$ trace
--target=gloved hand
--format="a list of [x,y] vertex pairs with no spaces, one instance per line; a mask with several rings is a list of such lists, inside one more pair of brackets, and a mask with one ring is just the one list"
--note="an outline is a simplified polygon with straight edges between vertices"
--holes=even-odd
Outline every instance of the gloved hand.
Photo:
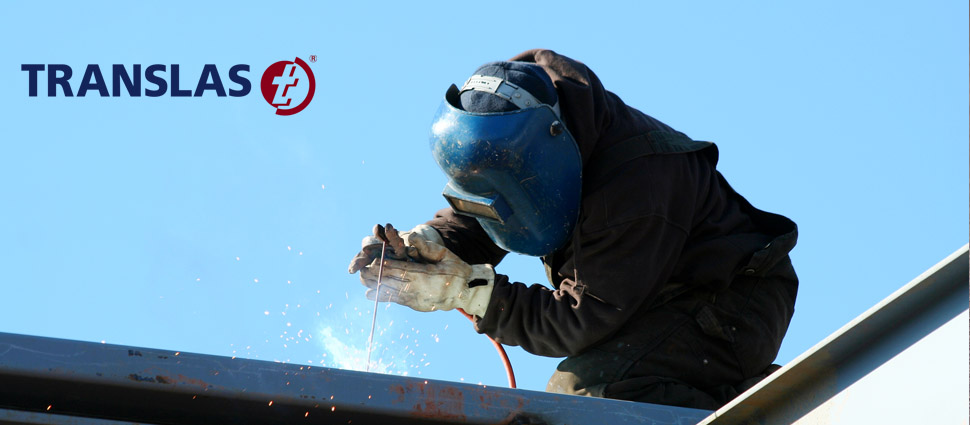
[[[429,241],[420,234],[412,233],[407,241],[422,262],[391,260],[385,259],[379,301],[392,301],[412,308],[418,311],[451,310],[459,307],[469,314],[481,317],[485,314],[494,284],[495,274],[490,265],[469,265],[443,246],[437,243]],[[378,260],[360,270],[361,283],[368,287],[367,298],[373,300],[376,295],[377,282],[380,266]]]
[[[436,229],[424,224],[418,225],[410,231],[400,233],[390,224],[386,224],[385,229],[385,234],[388,240],[387,249],[385,253],[386,258],[401,260],[413,259],[418,260],[418,255],[413,247],[409,246],[407,242],[411,235],[418,234],[424,237],[424,239],[443,246],[443,241]],[[361,251],[353,258],[348,268],[348,272],[352,275],[381,256],[382,241],[378,236],[380,225],[375,225],[372,236],[363,237]]]

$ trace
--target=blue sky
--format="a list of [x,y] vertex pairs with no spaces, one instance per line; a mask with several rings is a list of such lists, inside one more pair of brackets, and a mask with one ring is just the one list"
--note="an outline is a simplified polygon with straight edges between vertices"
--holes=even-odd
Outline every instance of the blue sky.
[[[444,2],[234,4],[230,7],[193,3],[4,3],[0,7],[1,85],[0,190],[0,331],[346,368],[361,368],[372,306],[345,267],[374,223],[390,222],[403,229],[425,221],[445,203],[440,193],[446,181],[429,154],[430,121],[448,85],[464,81],[478,65],[536,47],[550,48],[586,63],[623,100],[697,139],[716,141],[721,153],[719,168],[737,190],[760,208],[789,216],[799,224],[801,238],[791,256],[801,279],[796,314],[777,362],[786,363],[965,243],[968,231],[968,3],[934,0],[929,2],[677,2],[524,2],[514,5]],[[457,312],[418,313],[397,305],[380,307],[376,338],[383,372],[503,386],[505,374],[489,343]],[[28,98],[28,77],[21,64],[70,64],[75,91],[86,64],[99,64],[107,74],[111,64],[180,64],[184,81],[193,86],[205,64],[216,64],[225,80],[232,65],[249,63],[253,92],[243,97],[43,97]],[[317,88],[312,104],[292,117],[277,116],[259,94],[258,78],[272,62],[312,56]],[[510,351],[522,389],[543,389],[558,360]],[[497,268],[518,282],[545,282],[538,259],[511,256]]]

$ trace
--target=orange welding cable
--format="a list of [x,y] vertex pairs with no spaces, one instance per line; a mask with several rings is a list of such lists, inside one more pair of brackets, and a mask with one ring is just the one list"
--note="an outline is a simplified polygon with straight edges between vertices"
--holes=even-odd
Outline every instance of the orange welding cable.
[[[507,354],[502,345],[489,336],[486,335],[492,343],[496,349],[503,362],[507,376],[508,382],[510,388],[516,388],[516,383],[513,369]],[[468,319],[474,323],[475,321],[473,317],[462,309],[459,308],[458,311]]]

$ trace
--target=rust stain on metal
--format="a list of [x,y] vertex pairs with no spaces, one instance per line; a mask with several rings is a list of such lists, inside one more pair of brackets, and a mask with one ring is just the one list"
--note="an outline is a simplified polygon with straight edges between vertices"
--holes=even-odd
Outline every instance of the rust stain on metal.
[[150,367],[141,371],[141,373],[133,373],[128,375],[128,379],[138,382],[146,382],[175,385],[176,384],[183,384],[193,386],[197,386],[204,391],[206,391],[214,386],[201,379],[194,378],[179,374],[173,376],[167,371],[162,368]]
[[405,402],[408,394],[412,395],[412,400],[417,399],[411,409],[411,415],[415,417],[444,419],[463,422],[467,420],[464,411],[464,394],[460,389],[430,385],[425,381],[420,383],[409,383],[405,386],[401,385],[393,385],[389,387],[389,392],[397,394],[397,399],[391,403]]
[[397,394],[397,398],[391,402],[393,403],[400,403],[405,401],[405,388],[401,385],[391,385],[389,388],[389,392]]
[[138,382],[148,382],[155,383],[156,381],[154,377],[148,376],[142,376],[138,374],[133,373],[128,375],[128,379]]
[[178,381],[184,383],[192,385],[196,385],[205,390],[212,387],[212,385],[200,379],[192,378],[185,376],[179,373],[176,377]]
[[479,407],[482,409],[499,407],[513,411],[521,411],[525,404],[525,400],[522,396],[516,395],[501,395],[487,391],[479,396]]
[[128,375],[128,379],[133,381],[140,382],[145,382],[163,384],[173,384],[174,382],[170,379],[162,375],[150,376],[146,376],[134,373]]

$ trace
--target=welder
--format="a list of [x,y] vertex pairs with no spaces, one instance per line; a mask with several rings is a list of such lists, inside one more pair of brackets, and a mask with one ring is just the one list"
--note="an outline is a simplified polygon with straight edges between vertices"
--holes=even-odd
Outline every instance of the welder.
[[[697,141],[630,106],[604,87],[596,75],[582,63],[549,50],[529,50],[509,60],[483,64],[461,87],[450,86],[432,124],[431,151],[449,180],[443,194],[450,206],[407,233],[387,228],[388,251],[380,294],[376,291],[381,240],[369,235],[348,271],[359,272],[369,298],[396,302],[420,311],[462,309],[474,317],[476,330],[506,345],[517,345],[535,355],[565,357],[547,384],[547,391],[715,410],[775,370],[774,361],[793,314],[798,282],[788,254],[798,238],[796,225],[786,217],[758,210],[736,192],[715,168],[719,151],[713,143]],[[552,287],[519,283],[493,270],[509,251],[541,257]]]

